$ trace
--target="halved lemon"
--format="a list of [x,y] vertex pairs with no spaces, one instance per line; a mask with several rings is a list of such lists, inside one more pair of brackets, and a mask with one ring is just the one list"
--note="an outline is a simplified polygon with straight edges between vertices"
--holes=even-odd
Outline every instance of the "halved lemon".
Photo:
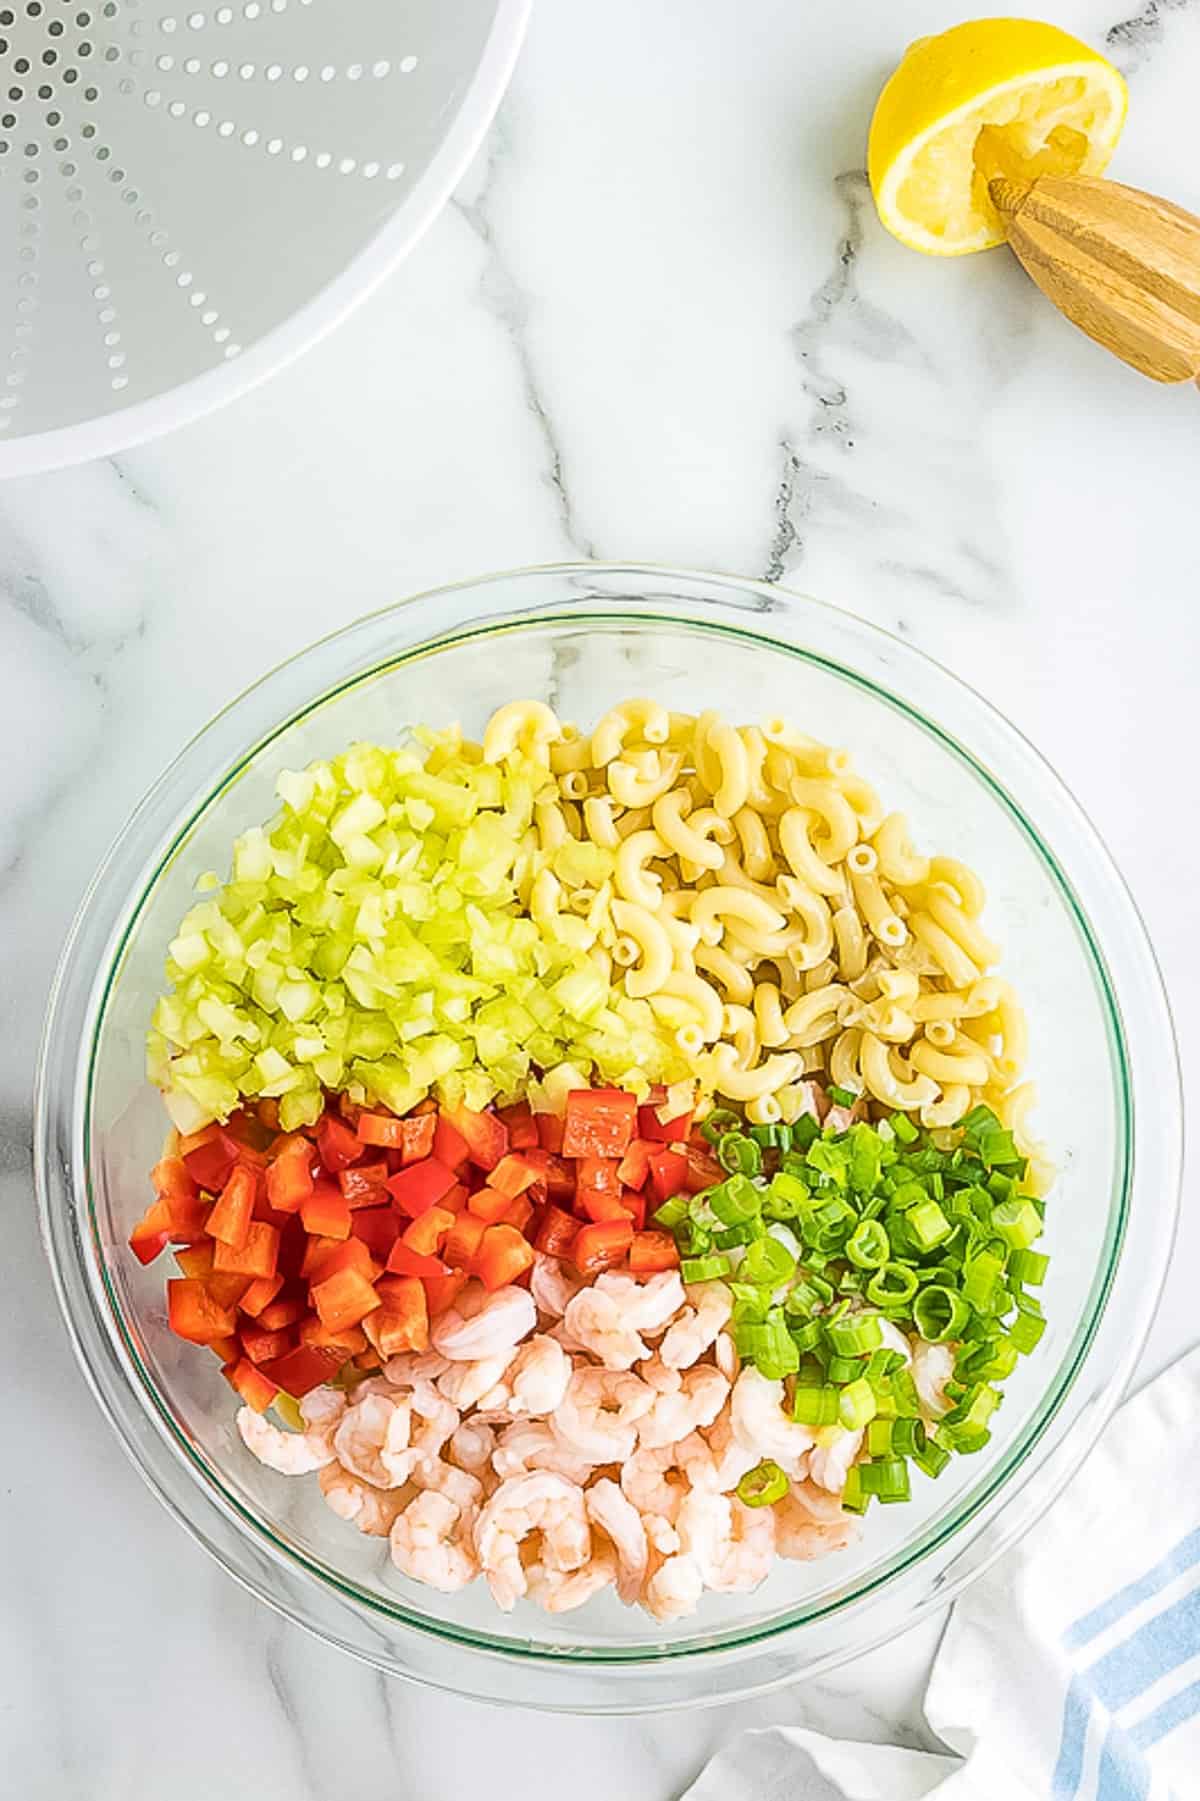
[[882,91],[870,126],[868,174],[881,221],[903,244],[931,255],[961,255],[1003,243],[1004,230],[988,195],[988,181],[999,175],[1029,180],[1043,173],[1099,175],[1106,167],[1124,124],[1128,95],[1122,75],[1103,56],[1057,27],[1034,21],[1004,18],[975,20],[913,43]]

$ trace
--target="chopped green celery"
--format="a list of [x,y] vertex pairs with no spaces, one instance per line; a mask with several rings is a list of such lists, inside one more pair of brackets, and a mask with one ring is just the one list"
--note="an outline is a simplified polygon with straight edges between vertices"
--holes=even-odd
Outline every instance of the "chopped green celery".
[[270,824],[244,832],[233,849],[232,880],[193,904],[170,947],[166,971],[172,990],[155,1006],[147,1062],[180,1129],[191,1131],[229,1114],[241,1100],[273,1090],[308,1115],[321,1082],[351,1082],[362,1099],[407,1110],[432,1088],[446,1101],[516,1099],[526,1084],[531,1062],[549,1070],[565,1062],[602,1080],[645,1093],[650,1083],[686,1080],[693,1072],[652,1008],[613,989],[592,956],[594,891],[610,871],[611,853],[584,843],[558,847],[562,932],[550,933],[522,913],[517,890],[548,862],[526,839],[547,775],[519,752],[500,769],[470,761],[456,731],[430,732],[412,738],[408,750],[357,744],[335,759],[278,778],[281,811]]

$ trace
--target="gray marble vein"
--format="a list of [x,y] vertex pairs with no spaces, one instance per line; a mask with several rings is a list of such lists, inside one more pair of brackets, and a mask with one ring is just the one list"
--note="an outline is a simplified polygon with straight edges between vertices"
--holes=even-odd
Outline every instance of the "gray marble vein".
[[1164,41],[1169,16],[1186,11],[1193,0],[1148,0],[1142,11],[1110,26],[1104,33],[1104,43],[1109,53],[1127,76],[1135,75]]

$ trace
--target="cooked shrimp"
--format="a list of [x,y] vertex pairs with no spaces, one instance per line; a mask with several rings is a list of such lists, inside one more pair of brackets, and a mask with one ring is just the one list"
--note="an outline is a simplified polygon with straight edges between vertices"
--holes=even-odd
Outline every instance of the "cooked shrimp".
[[412,1444],[419,1457],[436,1459],[460,1422],[459,1410],[428,1381],[416,1380],[408,1398],[413,1417],[423,1423],[413,1432]]
[[479,1404],[481,1411],[504,1413],[516,1417],[543,1417],[554,1412],[563,1399],[572,1371],[571,1360],[557,1340],[539,1333],[523,1343],[497,1384],[481,1396]]
[[711,1459],[711,1478],[719,1492],[729,1492],[759,1461],[757,1453],[740,1444],[734,1435],[729,1408],[724,1408],[709,1428],[700,1435],[708,1447]]
[[627,1498],[617,1483],[607,1478],[600,1478],[585,1491],[585,1509],[589,1520],[606,1534],[615,1551],[619,1568],[616,1580],[619,1598],[628,1605],[637,1601],[646,1575],[648,1552],[646,1531],[640,1514]]
[[450,1437],[448,1445],[448,1456],[458,1468],[477,1477],[490,1468],[496,1442],[496,1434],[491,1425],[476,1419],[463,1420]]
[[670,1326],[660,1348],[661,1361],[669,1368],[682,1369],[690,1367],[715,1343],[731,1316],[732,1308],[732,1294],[724,1282],[712,1281],[690,1285],[686,1290],[687,1305]]
[[558,1435],[548,1421],[521,1420],[500,1432],[492,1460],[492,1468],[504,1480],[536,1469],[550,1470],[581,1486],[591,1475],[595,1464],[571,1449]]
[[591,1556],[591,1538],[581,1488],[550,1472],[536,1472],[504,1481],[481,1511],[475,1525],[475,1550],[494,1598],[502,1609],[509,1612],[528,1587],[520,1549],[524,1540],[540,1534],[540,1562],[547,1567],[566,1572],[583,1568]]
[[411,1444],[411,1405],[408,1397],[393,1399],[379,1393],[369,1393],[347,1409],[334,1434],[333,1449],[340,1463],[353,1475],[379,1489],[392,1489],[402,1486],[410,1477],[420,1454]]
[[451,1501],[464,1513],[478,1508],[483,1499],[483,1486],[476,1476],[440,1459],[424,1459],[414,1468],[413,1483],[418,1488],[439,1493]]
[[555,1432],[571,1450],[595,1463],[622,1462],[632,1454],[637,1440],[637,1422],[655,1405],[655,1391],[632,1372],[582,1367],[576,1369],[552,1418]]
[[445,1311],[433,1322],[431,1337],[434,1350],[453,1361],[475,1361],[492,1357],[517,1345],[536,1326],[536,1307],[529,1291],[509,1285],[489,1293],[480,1283],[471,1282],[461,1292],[453,1306]]
[[741,1369],[741,1359],[733,1338],[728,1332],[723,1330],[718,1336],[713,1347],[715,1363],[731,1384],[735,1381]]
[[558,1570],[538,1560],[530,1564],[525,1571],[528,1597],[551,1614],[569,1611],[584,1604],[616,1579],[618,1567],[617,1558],[608,1546],[600,1546],[585,1565],[571,1572]]
[[657,1391],[654,1404],[638,1425],[638,1439],[642,1448],[653,1449],[677,1443],[699,1427],[713,1424],[730,1393],[728,1380],[713,1365],[699,1364],[682,1371],[668,1369],[655,1357],[643,1364],[639,1373]]
[[935,1419],[949,1411],[951,1404],[945,1393],[945,1384],[953,1378],[955,1355],[953,1349],[946,1343],[933,1343],[917,1338],[912,1346],[912,1375],[924,1415],[929,1419]]
[[383,1490],[363,1481],[335,1461],[319,1471],[318,1481],[327,1504],[340,1518],[355,1525],[360,1532],[370,1536],[387,1536],[395,1519],[412,1497],[412,1491],[407,1485],[401,1489]]
[[392,1561],[401,1572],[444,1593],[456,1592],[467,1586],[480,1571],[472,1539],[473,1519],[445,1495],[430,1489],[421,1492],[395,1520],[389,1535]]
[[771,1458],[790,1476],[800,1476],[801,1466],[814,1442],[814,1434],[804,1425],[788,1419],[783,1408],[783,1382],[766,1378],[751,1364],[741,1371],[732,1391],[731,1420],[733,1435],[746,1450],[754,1449],[757,1458]]
[[642,1596],[642,1606],[657,1620],[667,1624],[694,1612],[703,1591],[703,1580],[696,1559],[688,1553],[668,1556],[650,1576]]
[[[664,1446],[653,1450],[640,1448],[621,1464],[620,1486],[626,1498],[645,1520],[649,1515],[674,1523],[686,1486],[680,1478],[675,1446]],[[669,1480],[670,1472],[675,1472],[676,1481]]]
[[582,1346],[610,1369],[625,1370],[650,1353],[640,1334],[651,1336],[664,1327],[684,1302],[684,1291],[677,1271],[660,1272],[642,1284],[630,1276],[606,1271],[567,1304],[563,1324]]
[[538,1310],[555,1318],[561,1318],[571,1300],[586,1285],[584,1279],[574,1273],[560,1259],[537,1253],[531,1272],[530,1291]]
[[438,1391],[462,1413],[475,1405],[501,1382],[517,1354],[517,1348],[514,1344],[494,1356],[474,1361],[451,1363],[443,1374],[438,1377],[436,1384]]
[[805,1513],[814,1521],[821,1524],[828,1524],[849,1517],[844,1512],[840,1495],[836,1495],[808,1480],[790,1483],[789,1495],[796,1508]]
[[835,1427],[823,1429],[810,1455],[807,1474],[811,1482],[831,1493],[840,1494],[844,1488],[849,1470],[859,1453],[865,1433],[861,1430],[855,1431]]
[[261,1462],[278,1473],[286,1475],[311,1474],[336,1460],[331,1440],[334,1430],[346,1409],[345,1397],[336,1390],[323,1388],[313,1391],[300,1402],[300,1410],[307,1429],[300,1433],[282,1430],[260,1414],[245,1406],[239,1409],[236,1419],[238,1431],[248,1450]]
[[397,1355],[386,1362],[383,1369],[383,1375],[390,1384],[397,1387],[410,1387],[419,1381],[435,1381],[450,1368],[449,1360],[435,1351],[427,1351],[422,1353],[408,1352]]
[[709,1491],[693,1489],[685,1497],[679,1512],[678,1531],[682,1550],[695,1558],[705,1585],[719,1592],[750,1592],[768,1575],[774,1552],[775,1522],[770,1508],[749,1509],[741,1501]]
[[775,1551],[779,1555],[792,1560],[811,1561],[847,1548],[857,1539],[861,1527],[854,1517],[839,1511],[835,1517],[826,1519],[814,1518],[807,1505],[799,1501],[795,1489],[771,1508],[761,1510],[775,1515]]

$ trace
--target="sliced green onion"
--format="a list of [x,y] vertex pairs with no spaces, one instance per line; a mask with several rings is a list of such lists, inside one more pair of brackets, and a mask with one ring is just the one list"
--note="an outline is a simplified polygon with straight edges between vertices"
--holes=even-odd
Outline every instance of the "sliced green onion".
[[739,1270],[740,1279],[756,1284],[776,1288],[794,1274],[798,1263],[795,1256],[776,1239],[768,1235],[749,1245]]
[[689,1196],[675,1196],[663,1203],[652,1215],[654,1223],[671,1232],[688,1216]]
[[840,1423],[840,1397],[843,1391],[832,1385],[815,1386],[797,1386],[793,1400],[793,1417],[797,1422],[813,1427],[823,1427]]
[[1018,1198],[1001,1202],[994,1208],[991,1221],[993,1230],[1013,1251],[1024,1252],[1041,1234],[1042,1222],[1030,1200]]
[[1033,1286],[1040,1286],[1044,1280],[1048,1269],[1050,1260],[1047,1255],[1028,1249],[1021,1249],[1014,1252],[1009,1260],[1008,1269],[1009,1274],[1014,1281]]
[[1046,1326],[1045,1319],[1021,1311],[1012,1323],[1008,1335],[1009,1340],[1021,1355],[1028,1354],[1036,1347],[1044,1333]]
[[941,1207],[935,1200],[927,1197],[918,1204],[908,1209],[905,1214],[905,1226],[922,1251],[928,1252],[946,1240],[953,1230]]
[[912,1304],[912,1315],[920,1336],[930,1342],[941,1342],[958,1337],[970,1316],[970,1308],[957,1292],[946,1286],[936,1284],[923,1287]]
[[997,1283],[1003,1272],[1003,1259],[991,1252],[985,1251],[971,1260],[966,1266],[963,1284],[963,1297],[968,1304],[983,1312],[995,1311]]
[[864,1378],[858,1378],[841,1389],[839,1399],[839,1416],[841,1424],[849,1430],[856,1430],[866,1426],[875,1415],[877,1408],[876,1398],[869,1382]]
[[765,1460],[740,1479],[736,1491],[738,1498],[748,1507],[759,1507],[771,1505],[785,1497],[789,1488],[789,1479],[776,1463],[770,1460]]
[[731,1270],[730,1259],[724,1255],[708,1255],[682,1259],[680,1269],[682,1280],[687,1284],[703,1282],[719,1279],[729,1274]]
[[837,1354],[846,1357],[859,1357],[878,1349],[883,1343],[882,1326],[878,1315],[870,1313],[859,1313],[828,1323],[826,1330],[830,1345]]
[[718,1250],[727,1250],[752,1243],[764,1234],[765,1229],[761,1221],[757,1219],[742,1224],[729,1227],[714,1234],[714,1243]]
[[764,1194],[746,1175],[733,1174],[723,1183],[707,1191],[705,1198],[714,1215],[725,1225],[736,1225],[758,1216],[761,1211]]
[[830,1381],[840,1384],[845,1384],[864,1376],[866,1361],[863,1357],[833,1355],[828,1358],[827,1373]]
[[781,1310],[772,1310],[763,1323],[746,1327],[743,1334],[746,1344],[745,1354],[768,1379],[779,1380],[799,1369],[800,1353],[784,1321]]
[[916,1125],[904,1114],[900,1112],[894,1112],[889,1118],[888,1122],[899,1141],[903,1144],[911,1144],[916,1142],[919,1137],[919,1131]]
[[899,1308],[912,1299],[918,1288],[918,1278],[912,1270],[897,1261],[887,1261],[869,1280],[865,1291],[868,1300],[885,1310]]
[[729,1132],[721,1137],[717,1146],[717,1160],[728,1173],[750,1177],[760,1174],[762,1167],[762,1149],[751,1138],[740,1132]]
[[812,1319],[800,1325],[793,1325],[789,1327],[790,1334],[799,1351],[804,1354],[811,1351],[821,1344],[823,1329],[820,1320]]
[[866,1513],[872,1498],[870,1494],[864,1490],[861,1479],[860,1466],[854,1465],[848,1473],[842,1496],[842,1506],[845,1511],[860,1515]]
[[910,1500],[910,1487],[907,1463],[904,1458],[889,1457],[858,1466],[863,1492],[875,1495],[882,1503],[896,1503]]
[[897,1421],[890,1419],[881,1419],[877,1417],[871,1421],[866,1430],[866,1447],[869,1457],[889,1457],[893,1450],[893,1435]]
[[729,1109],[715,1108],[707,1117],[701,1125],[701,1133],[709,1143],[715,1145],[724,1134],[741,1129],[742,1122],[738,1115]]
[[851,1108],[856,1104],[859,1097],[852,1091],[838,1085],[830,1085],[826,1091],[829,1099],[835,1104],[842,1107]]
[[862,1220],[848,1238],[845,1249],[847,1257],[860,1269],[879,1269],[887,1263],[891,1248],[886,1230],[876,1219]]
[[950,1461],[950,1455],[946,1450],[931,1439],[927,1439],[926,1443],[912,1453],[912,1460],[924,1473],[932,1478],[938,1477]]

